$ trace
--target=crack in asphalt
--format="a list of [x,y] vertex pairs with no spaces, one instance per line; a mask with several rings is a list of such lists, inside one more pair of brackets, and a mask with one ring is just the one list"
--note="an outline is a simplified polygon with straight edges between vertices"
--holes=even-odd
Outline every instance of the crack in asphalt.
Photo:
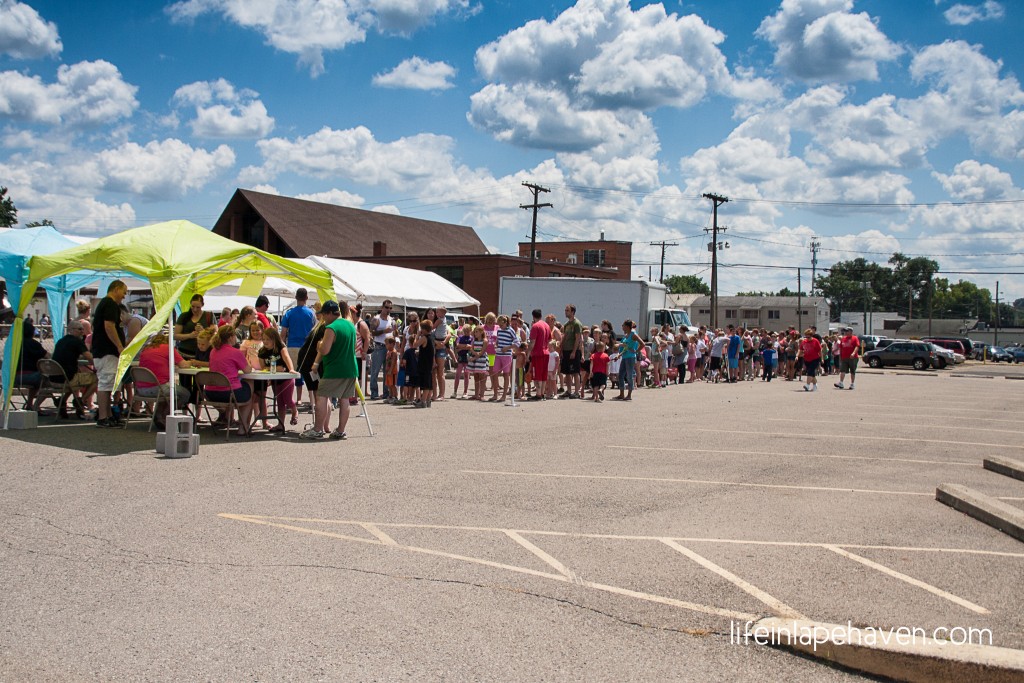
[[[606,611],[570,600],[504,585],[378,571],[334,565],[299,563],[257,563],[209,562],[157,555],[121,547],[109,539],[86,533],[72,531],[62,527],[43,517],[15,513],[14,516],[35,520],[65,534],[98,541],[112,548],[124,559],[132,559],[142,564],[241,569],[311,569],[341,571],[401,580],[458,585],[505,592],[545,600],[591,612],[624,625],[649,630],[653,630],[704,638],[710,636],[729,637],[728,633],[708,629],[680,628],[650,624],[621,617]],[[46,552],[38,549],[19,547],[4,538],[3,544],[12,551],[57,558],[72,562],[90,562],[91,560]]]

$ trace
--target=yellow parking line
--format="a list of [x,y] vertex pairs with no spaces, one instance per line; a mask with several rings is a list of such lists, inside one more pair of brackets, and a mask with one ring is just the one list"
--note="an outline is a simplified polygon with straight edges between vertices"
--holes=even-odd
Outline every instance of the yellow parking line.
[[773,456],[807,458],[839,459],[844,460],[885,461],[903,462],[918,464],[933,464],[978,467],[978,461],[971,462],[965,461],[950,461],[864,456],[812,454],[804,454],[785,452],[770,452],[731,450],[703,449],[696,449],[665,447],[631,446],[623,445],[612,445],[608,448],[631,450],[644,450],[678,452],[732,454],[746,456]]
[[909,426],[930,429],[949,429],[976,432],[983,432],[1017,434],[1024,434],[1023,430],[996,429],[955,425],[925,424],[915,421],[908,425],[906,421],[898,422],[869,422],[858,420],[822,420],[814,418],[764,418],[770,422],[791,422],[817,424],[830,424],[845,425],[855,427],[863,425],[876,426],[891,426],[905,429]]
[[[975,446],[1016,449],[1024,449],[1024,444],[1015,445],[957,441],[884,436],[862,435],[809,434],[801,431],[800,436],[843,439],[874,440],[897,441],[905,442],[949,444],[960,446]],[[793,438],[794,434],[787,432],[775,432],[741,431],[730,429],[727,434],[732,435],[739,434],[778,437]],[[707,432],[722,433],[721,429],[687,428],[687,432]]]
[[763,488],[851,493],[891,495],[922,496],[934,497],[934,492],[922,492],[864,489],[794,485],[772,484],[692,479],[640,477],[634,476],[584,475],[537,473],[502,471],[491,471],[461,470],[469,474],[551,478],[616,480],[621,481],[639,481],[694,484],[707,485],[721,485],[754,488]]
[[835,553],[897,579],[920,588],[949,601],[966,608],[979,614],[990,614],[989,610],[976,604],[945,591],[937,587],[914,578],[868,559],[845,550],[834,545],[824,545],[825,548]]

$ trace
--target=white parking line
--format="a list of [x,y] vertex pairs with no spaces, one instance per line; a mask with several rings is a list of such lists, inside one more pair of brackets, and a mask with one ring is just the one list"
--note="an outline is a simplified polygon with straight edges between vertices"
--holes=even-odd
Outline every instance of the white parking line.
[[728,581],[766,605],[782,616],[801,620],[806,618],[794,609],[781,601],[699,554],[669,538],[661,538],[661,542]]
[[[1020,424],[1020,419],[1007,419],[987,418],[971,416],[959,416],[953,415],[949,416],[943,415],[942,420],[951,420],[992,422],[1014,424]],[[911,418],[917,418],[922,415],[911,411],[905,412],[896,412],[887,408],[882,416],[905,420]],[[815,414],[833,414],[850,416],[850,410],[838,411],[816,410]]]
[[803,454],[787,452],[770,452],[708,449],[697,449],[662,447],[633,446],[621,445],[612,445],[608,448],[631,450],[640,450],[724,454],[732,454],[746,456],[770,456],[851,460],[904,462],[918,464],[933,464],[978,467],[979,461],[950,461],[862,456],[811,454]]
[[835,553],[909,584],[918,587],[942,598],[966,608],[979,614],[990,614],[989,610],[976,604],[945,591],[937,587],[914,578],[868,559],[845,550],[834,545],[824,545],[823,547]]

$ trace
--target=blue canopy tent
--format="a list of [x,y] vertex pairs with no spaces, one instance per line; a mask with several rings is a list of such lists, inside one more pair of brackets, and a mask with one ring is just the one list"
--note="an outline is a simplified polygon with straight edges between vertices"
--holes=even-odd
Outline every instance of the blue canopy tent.
[[[13,229],[0,233],[0,276],[6,280],[8,298],[14,307],[21,300],[23,287],[29,275],[28,261],[32,256],[50,254],[79,245],[62,235],[50,225],[32,228]],[[59,338],[63,330],[70,299],[75,291],[104,277],[110,277],[108,273],[99,274],[93,271],[70,273],[45,279],[39,284],[47,292],[48,310],[55,338]],[[8,381],[12,368],[13,339],[20,339],[20,335],[16,336],[12,332],[4,349],[2,375],[3,387],[11,386]]]

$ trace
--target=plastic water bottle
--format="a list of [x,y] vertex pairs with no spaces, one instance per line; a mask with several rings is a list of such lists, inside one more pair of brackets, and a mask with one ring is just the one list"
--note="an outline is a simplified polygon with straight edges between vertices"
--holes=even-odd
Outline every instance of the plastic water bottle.
[[277,373],[277,356],[271,356],[270,361],[270,369],[271,373]]

